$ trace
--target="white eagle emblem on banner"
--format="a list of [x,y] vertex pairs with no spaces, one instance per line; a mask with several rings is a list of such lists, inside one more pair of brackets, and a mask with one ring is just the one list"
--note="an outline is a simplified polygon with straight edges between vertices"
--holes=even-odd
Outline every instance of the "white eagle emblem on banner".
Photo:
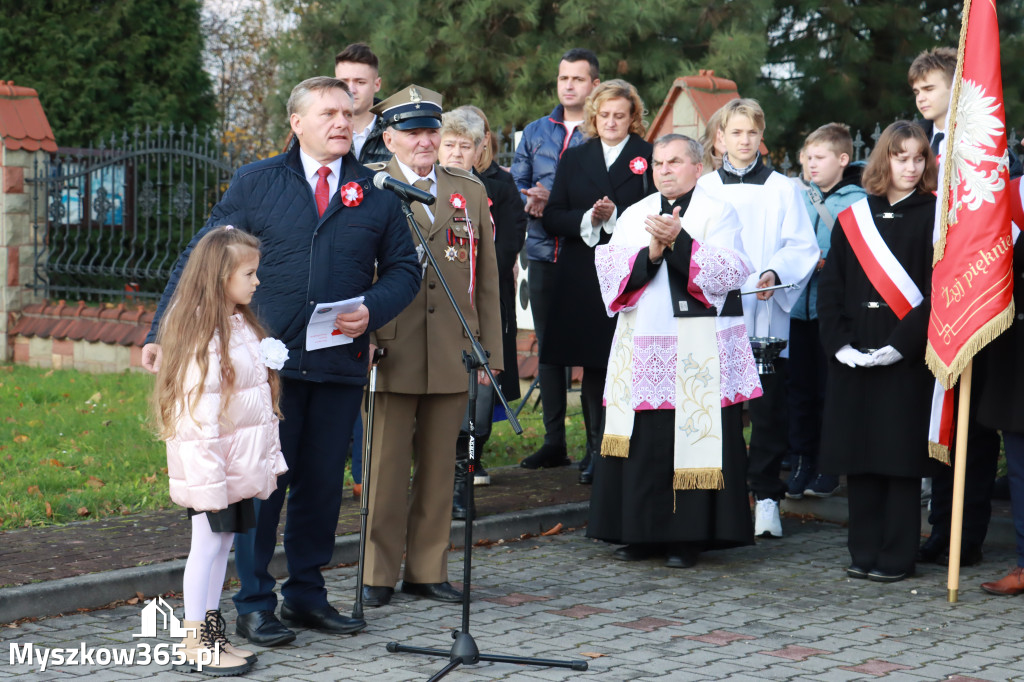
[[[992,155],[999,136],[1003,135],[1004,125],[997,114],[1000,105],[995,97],[988,96],[982,86],[970,80],[965,80],[961,87],[953,144],[950,148],[949,155],[959,179],[953,186],[952,208],[958,210],[963,206],[972,211],[977,210],[983,202],[994,203],[996,193],[1003,190],[1005,184],[1000,174],[1002,168],[1008,168],[1009,160],[1006,152],[1000,157]],[[981,168],[982,164],[996,164],[988,169]]]

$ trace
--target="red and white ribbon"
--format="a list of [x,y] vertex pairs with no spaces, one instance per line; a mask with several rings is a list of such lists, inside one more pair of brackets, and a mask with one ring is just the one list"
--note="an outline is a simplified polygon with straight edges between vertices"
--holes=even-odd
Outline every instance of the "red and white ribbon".
[[855,203],[839,215],[839,221],[850,244],[859,262],[872,284],[896,315],[901,319],[912,309],[923,301],[923,294],[883,240],[873,220],[866,197]]

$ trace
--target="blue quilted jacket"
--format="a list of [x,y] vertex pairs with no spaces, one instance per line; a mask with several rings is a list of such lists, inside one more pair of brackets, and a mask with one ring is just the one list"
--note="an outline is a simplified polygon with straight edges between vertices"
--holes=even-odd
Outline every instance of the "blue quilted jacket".
[[362,186],[364,200],[356,207],[345,207],[336,192],[322,218],[318,216],[312,189],[305,179],[297,145],[284,154],[244,166],[236,172],[227,191],[213,209],[206,225],[195,235],[178,260],[160,302],[147,342],[155,340],[157,327],[193,247],[211,227],[229,224],[248,231],[262,240],[262,253],[258,276],[261,282],[250,304],[271,335],[286,343],[290,356],[280,374],[293,379],[360,385],[366,381],[369,333],[363,335],[350,344],[306,352],[304,348],[306,326],[316,303],[331,302],[363,295],[370,315],[368,331],[375,330],[397,316],[414,298],[420,286],[421,275],[410,233],[396,196],[373,187],[370,173],[349,154],[343,158],[340,186],[353,181]]
[[[565,149],[581,144],[585,139],[579,126],[575,128],[570,139],[566,142],[566,128],[564,124],[564,108],[559,103],[549,116],[538,119],[528,124],[524,130],[510,170],[517,186],[521,190],[533,187],[539,182],[550,191],[552,186],[558,162]],[[544,230],[541,219],[529,217],[526,244],[527,255],[530,260],[553,262],[557,260],[559,238],[551,236]]]

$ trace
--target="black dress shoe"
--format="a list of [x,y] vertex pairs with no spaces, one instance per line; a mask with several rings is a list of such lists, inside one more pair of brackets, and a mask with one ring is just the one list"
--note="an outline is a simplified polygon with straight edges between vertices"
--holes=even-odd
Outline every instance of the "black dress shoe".
[[644,543],[642,544],[630,544],[616,549],[613,553],[613,558],[624,561],[638,561],[645,560],[662,554],[662,546],[650,543]]
[[343,616],[333,607],[328,605],[312,610],[303,610],[295,609],[284,603],[281,608],[281,616],[282,620],[292,626],[305,627],[337,634],[354,634],[365,628],[367,624],[364,619],[357,619]]
[[371,607],[379,607],[389,604],[394,593],[394,588],[392,587],[363,585],[362,590],[362,602],[364,606]]
[[846,568],[846,572],[847,576],[853,579],[868,579],[869,577],[870,571],[852,564]]
[[272,611],[262,610],[244,614],[239,614],[236,619],[236,633],[255,645],[271,647],[283,645],[291,642],[296,639],[296,634],[284,626],[276,617]]
[[594,478],[594,465],[592,460],[587,468],[580,472],[578,480],[579,484],[586,485],[592,485]]
[[521,461],[520,466],[527,469],[550,468],[570,465],[571,461],[568,457],[565,445],[557,446],[547,444],[543,444],[538,451]]
[[463,593],[455,589],[449,582],[437,583],[412,583],[404,580],[400,591],[406,594],[444,602],[460,602],[463,598]]
[[[960,561],[959,565],[962,567],[967,567],[981,564],[983,560],[983,554],[981,546],[973,545],[963,545],[961,549]],[[948,567],[949,560],[948,548],[935,562]]]
[[671,568],[690,568],[696,565],[698,560],[699,552],[698,548],[686,543],[668,547],[665,566]]
[[[917,561],[925,563],[948,563],[948,557],[949,537],[934,532],[919,548],[917,554]],[[945,561],[939,561],[943,556],[947,557]]]
[[587,470],[590,466],[592,460],[592,456],[590,452],[587,452],[583,459],[582,458],[578,464],[578,468],[581,472]]
[[867,575],[868,579],[875,582],[888,583],[898,582],[913,575],[913,571],[891,572],[876,568],[871,570]]

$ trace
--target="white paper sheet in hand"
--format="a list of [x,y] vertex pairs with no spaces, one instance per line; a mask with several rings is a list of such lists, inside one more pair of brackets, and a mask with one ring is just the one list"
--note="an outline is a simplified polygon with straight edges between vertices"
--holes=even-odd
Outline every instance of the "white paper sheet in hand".
[[307,327],[305,350],[309,351],[352,343],[352,338],[343,334],[335,328],[335,320],[337,315],[342,313],[355,312],[364,301],[364,297],[361,296],[337,302],[317,304]]

